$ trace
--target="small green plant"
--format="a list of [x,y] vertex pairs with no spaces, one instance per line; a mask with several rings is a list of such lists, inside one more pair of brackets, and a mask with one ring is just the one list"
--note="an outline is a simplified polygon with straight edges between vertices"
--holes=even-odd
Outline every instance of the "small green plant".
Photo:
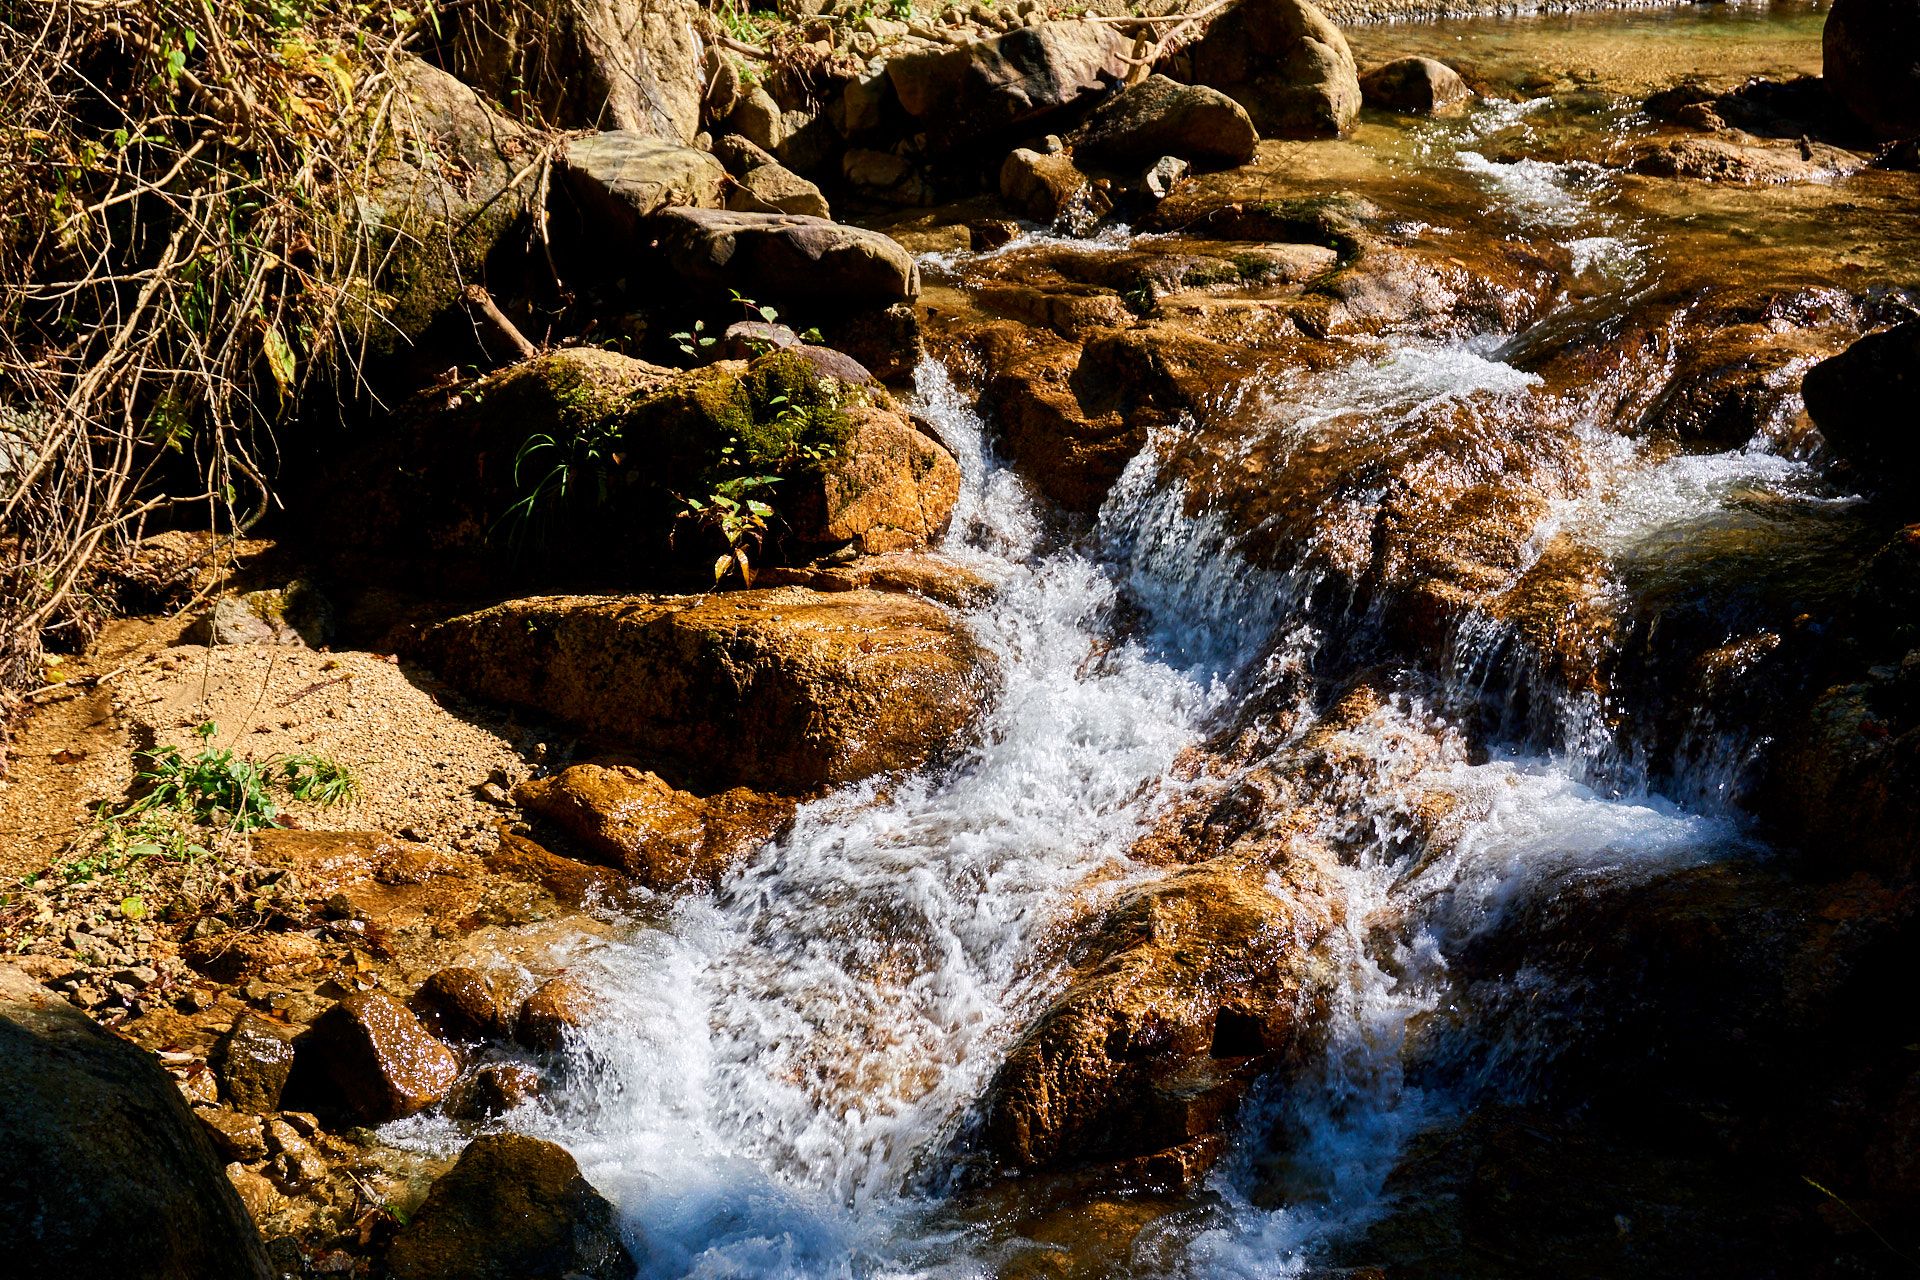
[[[673,334],[671,338],[687,358],[696,358],[719,340],[705,330],[704,320],[696,320],[691,329]],[[744,296],[737,290],[729,290],[732,302],[741,307],[749,316],[770,325],[780,324],[780,312],[772,305],[762,304]],[[748,344],[758,356],[774,349],[772,343],[749,337]],[[824,339],[816,326],[798,334],[803,342],[819,343]]]
[[[262,763],[238,758],[231,749],[212,746],[218,728],[210,720],[194,728],[202,748],[190,755],[173,746],[157,748],[151,753],[149,767],[136,775],[136,781],[146,785],[146,793],[113,818],[117,834],[125,835],[125,819],[167,812],[189,816],[195,823],[243,832],[279,825],[278,804],[272,791],[277,787],[299,800],[330,807],[353,800],[358,796],[357,780],[349,768],[314,754],[274,758]],[[137,847],[126,850],[131,854],[141,853]]]

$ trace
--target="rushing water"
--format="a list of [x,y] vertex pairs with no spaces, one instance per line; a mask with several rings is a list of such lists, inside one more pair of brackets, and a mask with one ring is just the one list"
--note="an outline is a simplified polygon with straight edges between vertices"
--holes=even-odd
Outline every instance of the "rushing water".
[[[1066,979],[1065,942],[1108,901],[1162,873],[1130,859],[1130,847],[1192,785],[1175,763],[1244,698],[1299,683],[1334,634],[1308,567],[1253,568],[1223,517],[1190,510],[1180,483],[1162,477],[1159,439],[1132,463],[1089,528],[1061,522],[991,450],[988,430],[937,363],[919,370],[918,401],[959,455],[967,482],[945,551],[998,584],[968,621],[997,662],[1000,681],[971,750],[943,768],[857,786],[803,808],[790,834],[736,871],[715,895],[682,898],[660,919],[556,957],[600,992],[610,1013],[569,1050],[556,1091],[509,1123],[565,1141],[593,1182],[616,1201],[649,1277],[958,1277],[994,1274],[1008,1247],[992,1223],[946,1212],[978,1100],[1009,1044]],[[1470,618],[1455,637],[1447,670],[1402,677],[1382,706],[1337,735],[1342,759],[1365,762],[1329,788],[1318,835],[1332,852],[1323,877],[1343,907],[1328,953],[1339,972],[1319,1059],[1301,1075],[1262,1090],[1242,1112],[1233,1149],[1199,1195],[1142,1231],[1132,1253],[1137,1274],[1221,1277],[1298,1275],[1320,1244],[1377,1213],[1382,1182],[1409,1135],[1488,1096],[1523,1097],[1558,1051],[1549,1030],[1520,1020],[1477,1026],[1454,986],[1448,958],[1527,902],[1596,880],[1620,884],[1751,848],[1723,794],[1750,742],[1714,739],[1677,802],[1651,791],[1597,707],[1562,689],[1533,704],[1556,729],[1475,743],[1455,713],[1518,659],[1499,623]],[[1543,519],[1535,543],[1563,535],[1628,558],[1729,507],[1753,488],[1831,504],[1806,467],[1754,445],[1715,455],[1650,458],[1603,420],[1583,423],[1587,483]],[[1346,423],[1388,432],[1449,400],[1483,406],[1534,393],[1540,379],[1505,362],[1502,334],[1366,350],[1335,375],[1228,390],[1236,408],[1255,403],[1262,444],[1284,449]],[[1516,223],[1571,247],[1593,291],[1629,290],[1648,268],[1647,231],[1607,205],[1607,179],[1574,165],[1488,163],[1482,139],[1525,122],[1535,106],[1493,102],[1464,123],[1420,125],[1408,153],[1484,189]],[[1414,853],[1405,837],[1437,794],[1460,816],[1446,839]],[[421,1123],[397,1131],[432,1144],[450,1135]],[[1419,1065],[1445,1059],[1472,1069],[1422,1075]]]

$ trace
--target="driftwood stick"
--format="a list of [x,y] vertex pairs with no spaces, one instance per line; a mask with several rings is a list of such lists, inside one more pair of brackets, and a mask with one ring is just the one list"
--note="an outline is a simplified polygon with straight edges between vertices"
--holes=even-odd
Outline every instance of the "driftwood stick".
[[497,306],[488,291],[482,285],[472,284],[465,289],[463,295],[466,302],[493,324],[496,328],[517,350],[521,358],[529,359],[537,354],[537,349],[517,328]]

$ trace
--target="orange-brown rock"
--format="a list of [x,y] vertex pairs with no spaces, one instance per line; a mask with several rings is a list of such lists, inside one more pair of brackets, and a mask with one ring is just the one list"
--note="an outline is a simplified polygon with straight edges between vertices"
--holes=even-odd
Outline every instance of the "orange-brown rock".
[[958,562],[931,552],[899,552],[858,558],[843,565],[821,565],[798,569],[764,569],[755,579],[765,586],[793,585],[826,592],[861,590],[913,592],[958,610],[983,604],[994,588],[986,577]]
[[497,972],[485,972],[466,966],[454,966],[434,972],[417,990],[409,1003],[427,1031],[438,1038],[467,1041],[503,1039],[510,1033],[511,1015],[518,998],[512,984]]
[[539,709],[591,734],[669,759],[690,780],[795,793],[923,763],[952,745],[973,717],[985,658],[961,625],[942,607],[910,596],[869,592],[820,593],[789,587],[694,597],[547,597],[512,602],[441,624],[424,637],[420,652],[453,684],[473,695]]
[[298,876],[304,896],[316,900],[370,881],[388,885],[422,884],[439,875],[469,875],[479,868],[474,858],[374,831],[271,830],[256,831],[251,838],[255,856],[266,863],[288,867]]
[[319,944],[299,933],[260,933],[228,932],[189,941],[181,947],[181,957],[199,973],[218,982],[232,984],[293,969],[311,962],[320,954]]
[[1306,1036],[1320,981],[1311,952],[1328,920],[1309,894],[1283,899],[1263,885],[1264,868],[1231,856],[1195,866],[1127,898],[1108,915],[1092,945],[1092,955],[1065,992],[1016,1044],[991,1085],[987,1101],[989,1142],[998,1158],[1010,1167],[1039,1168],[1120,1159],[1179,1147],[1205,1135],[1230,1116],[1250,1079],[1284,1061]]
[[391,996],[379,991],[346,996],[318,1020],[299,1045],[303,1056],[311,1055],[340,1092],[349,1110],[363,1124],[379,1124],[419,1112],[444,1097],[458,1076],[458,1063],[452,1052],[423,1028],[415,1015]]
[[664,891],[698,883],[715,884],[735,862],[769,840],[793,812],[794,802],[738,788],[705,798],[674,789],[654,774],[633,766],[575,765],[555,775],[521,784],[514,792],[515,802],[556,822],[595,853],[648,887]]
[[574,908],[599,906],[622,907],[628,905],[636,892],[631,880],[619,871],[554,854],[534,841],[502,829],[498,851],[486,860],[487,868],[496,873],[542,886],[558,900]]
[[540,1092],[539,1074],[530,1067],[515,1063],[493,1063],[479,1068],[456,1088],[446,1104],[448,1113],[460,1118],[482,1120],[506,1113],[534,1099]]
[[577,982],[564,978],[555,978],[542,983],[522,1002],[515,1021],[514,1035],[520,1043],[537,1051],[552,1051],[559,1048],[568,1035],[576,1031],[592,1017],[596,1002],[591,992]]
[[793,478],[785,495],[792,503],[787,518],[797,537],[806,542],[855,542],[864,553],[879,554],[927,544],[945,530],[960,493],[961,474],[957,463],[949,452],[899,413],[870,404],[853,404],[846,409],[853,430],[847,456],[826,467]]

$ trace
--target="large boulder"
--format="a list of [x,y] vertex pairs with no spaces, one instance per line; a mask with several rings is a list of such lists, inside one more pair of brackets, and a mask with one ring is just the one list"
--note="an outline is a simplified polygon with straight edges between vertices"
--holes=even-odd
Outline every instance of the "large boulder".
[[489,261],[525,221],[535,183],[509,184],[539,150],[530,131],[495,112],[473,89],[427,62],[405,56],[395,63],[391,132],[375,159],[370,194],[358,204],[360,217],[374,241],[369,260],[385,264],[363,304],[343,307],[342,324],[376,356],[396,352],[417,341],[459,299],[467,281],[486,280]]
[[1341,32],[1309,0],[1245,0],[1216,19],[1190,52],[1193,82],[1221,90],[1243,105],[1262,136],[1320,137],[1337,136],[1349,128],[1361,105],[1362,94],[1353,57]]
[[1852,463],[1859,484],[1893,493],[1909,493],[1920,474],[1920,429],[1915,428],[1915,405],[1920,402],[1920,321],[1910,321],[1861,339],[1841,353],[1814,366],[1803,378],[1802,393],[1808,413],[1836,454]]
[[693,884],[715,884],[736,861],[771,839],[793,811],[792,803],[739,787],[705,798],[672,787],[652,773],[633,767],[583,764],[516,787],[513,799],[524,808],[553,820],[593,853],[654,890],[667,891]]
[[176,1083],[149,1054],[99,1028],[67,1003],[10,967],[0,967],[0,1207],[0,1220],[7,1228],[8,1269],[17,1275],[82,1280],[263,1280],[277,1274],[204,1126],[191,1115]]
[[445,59],[452,70],[518,115],[561,128],[617,129],[655,136],[679,144],[691,143],[700,127],[705,49],[696,27],[701,13],[689,0],[479,0],[451,8],[442,20],[450,37]]
[[434,1182],[423,1204],[395,1238],[386,1260],[390,1276],[399,1280],[631,1280],[638,1270],[616,1227],[613,1206],[585,1180],[572,1156],[556,1144],[516,1134],[488,1134],[469,1143],[452,1169]]
[[921,50],[890,59],[885,66],[901,107],[924,129],[930,150],[943,151],[1031,123],[1125,78],[1133,41],[1110,24],[1061,20],[1025,27],[956,48]]
[[1471,102],[1474,95],[1456,71],[1437,60],[1420,57],[1407,57],[1392,61],[1368,71],[1359,81],[1365,103],[1370,106],[1417,114],[1442,115],[1457,114]]
[[1193,867],[1124,900],[1103,923],[1070,987],[1015,1045],[988,1089],[988,1140],[1000,1161],[1015,1168],[1046,1168],[1138,1157],[1206,1140],[1229,1117],[1251,1079],[1283,1062],[1300,1041],[1318,992],[1310,949],[1327,922],[1306,892],[1281,897],[1263,884],[1263,871],[1224,857]]
[[722,163],[709,153],[633,132],[613,131],[576,138],[565,144],[561,154],[561,173],[596,238],[619,244],[632,242],[641,220],[672,204],[719,208],[727,175]]
[[819,302],[877,306],[914,301],[921,291],[917,263],[899,244],[877,232],[839,224],[818,217],[687,208],[662,210],[649,224],[675,272],[687,282],[762,300],[772,297],[804,297]]
[[472,695],[537,709],[598,737],[660,755],[692,779],[792,794],[920,764],[952,745],[973,717],[983,657],[961,626],[942,607],[913,597],[862,591],[827,594],[789,587],[704,596],[550,597],[511,602],[440,624],[423,638],[419,652],[452,683]]
[[1182,158],[1201,168],[1226,168],[1245,164],[1255,156],[1259,136],[1246,110],[1226,94],[1202,85],[1183,85],[1165,76],[1156,74],[1129,88],[1098,109],[1084,127],[1076,148],[1076,155],[1112,165],[1145,165],[1167,155]]
[[1894,139],[1920,136],[1920,4],[1913,0],[1836,0],[1827,16],[1823,37],[1823,81],[1830,92],[1880,137]]

